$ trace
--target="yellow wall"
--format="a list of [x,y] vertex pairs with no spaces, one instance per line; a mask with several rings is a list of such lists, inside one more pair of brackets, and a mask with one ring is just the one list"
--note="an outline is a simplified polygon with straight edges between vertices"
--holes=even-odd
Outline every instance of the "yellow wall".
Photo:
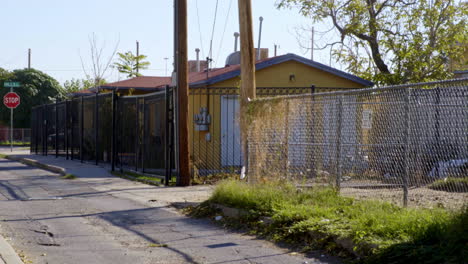
[[[192,138],[190,144],[193,163],[197,169],[206,169],[215,170],[221,168],[221,97],[226,91],[221,92],[216,94],[206,95],[206,88],[202,89],[190,89],[191,93],[189,100],[190,107],[189,112],[189,132]],[[335,90],[341,90],[338,88],[362,88],[365,86],[337,76],[308,66],[294,61],[289,61],[260,70],[256,72],[256,83],[257,87],[309,87],[314,84],[317,87],[335,87],[338,89],[316,89],[316,92],[327,92]],[[208,107],[211,118],[211,123],[209,127],[209,131],[194,131],[193,115],[199,113],[201,107]],[[209,86],[210,91],[224,87],[238,87],[240,82],[240,78],[236,77]],[[288,94],[287,89],[275,89],[268,96],[284,94]],[[296,90],[296,92],[303,93],[310,93],[310,89]],[[211,136],[211,141],[206,141],[205,137],[209,132]],[[289,77],[292,73],[295,77],[295,80],[291,82]],[[230,94],[234,90],[228,90]]]
[[[263,69],[256,72],[256,87],[309,87],[314,84],[317,87],[358,88],[362,88],[365,86],[354,82],[320,70],[295,61],[288,61],[283,63],[271,66]],[[240,80],[240,76],[214,84],[212,87],[238,87]],[[289,76],[293,74],[295,77],[295,81],[290,81]]]
[[[195,166],[199,168],[220,168],[221,146],[221,95],[206,95],[206,89],[202,90],[197,90],[197,92],[201,92],[203,94],[191,94],[189,98],[189,133],[191,137],[190,142],[192,161]],[[200,107],[208,107],[208,112],[211,116],[211,122],[208,131],[195,131],[194,114],[200,114]],[[208,133],[210,133],[210,141],[205,140]]]

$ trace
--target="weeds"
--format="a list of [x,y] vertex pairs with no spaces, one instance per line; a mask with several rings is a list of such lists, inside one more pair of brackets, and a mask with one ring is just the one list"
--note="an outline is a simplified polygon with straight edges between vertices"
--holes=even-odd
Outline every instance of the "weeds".
[[[464,218],[443,209],[403,208],[386,202],[366,200],[362,201],[340,196],[333,188],[316,188],[299,191],[292,185],[285,183],[248,184],[234,181],[227,181],[218,185],[209,201],[215,203],[250,211],[250,215],[241,221],[259,235],[308,247],[312,246],[336,253],[345,251],[349,254],[362,257],[376,256],[384,256],[390,250],[402,249],[397,245],[410,245],[416,241],[459,241],[463,246],[468,242],[459,240],[468,237],[466,233],[466,211]],[[196,214],[208,214],[213,212],[206,208],[207,204],[202,204]],[[262,220],[264,216],[270,217],[270,223],[264,224]],[[454,233],[455,227],[448,228],[453,225],[463,230]],[[454,254],[461,254],[461,249],[455,249]],[[456,224],[465,221],[465,226]]]
[[63,176],[60,178],[65,179],[72,180],[77,178],[77,176],[73,174],[67,174]]

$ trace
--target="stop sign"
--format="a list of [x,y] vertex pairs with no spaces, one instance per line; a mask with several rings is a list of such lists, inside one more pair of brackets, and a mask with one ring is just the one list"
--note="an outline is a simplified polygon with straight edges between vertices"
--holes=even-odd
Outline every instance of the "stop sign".
[[3,98],[3,102],[6,107],[11,108],[16,108],[20,103],[20,96],[14,92],[8,92]]

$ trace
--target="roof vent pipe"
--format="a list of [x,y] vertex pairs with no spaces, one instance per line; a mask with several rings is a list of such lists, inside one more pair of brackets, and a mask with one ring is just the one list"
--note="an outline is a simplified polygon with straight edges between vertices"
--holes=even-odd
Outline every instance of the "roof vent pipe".
[[260,55],[261,53],[260,48],[261,40],[262,26],[263,18],[261,15],[259,19],[260,20],[259,35],[258,43],[257,54],[257,60],[260,60]]
[[235,32],[234,35],[235,39],[234,48],[234,52],[237,52],[238,43],[238,39],[240,35],[238,32]]
[[198,48],[195,49],[196,55],[196,72],[200,72],[200,62],[199,55],[200,49]]

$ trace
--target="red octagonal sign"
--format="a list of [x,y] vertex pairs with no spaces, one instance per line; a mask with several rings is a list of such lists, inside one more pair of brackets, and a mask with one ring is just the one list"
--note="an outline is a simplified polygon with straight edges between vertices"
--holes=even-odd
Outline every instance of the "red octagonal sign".
[[20,96],[14,92],[8,92],[3,98],[3,102],[6,107],[11,108],[15,108],[20,105]]

